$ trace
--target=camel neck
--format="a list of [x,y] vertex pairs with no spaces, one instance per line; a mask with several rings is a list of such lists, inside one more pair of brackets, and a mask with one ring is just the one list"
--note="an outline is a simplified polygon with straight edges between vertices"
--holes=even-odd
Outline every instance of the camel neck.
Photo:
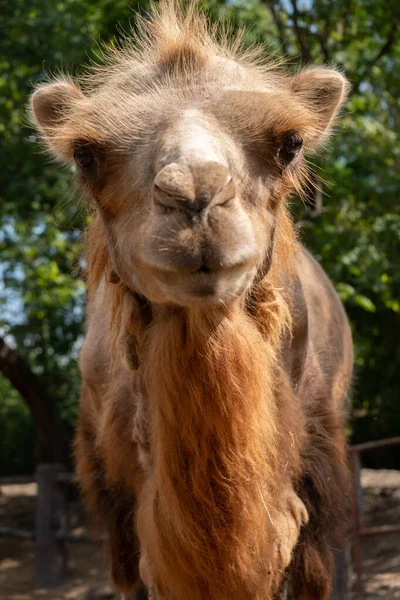
[[276,411],[274,391],[275,351],[266,343],[250,318],[238,309],[213,319],[200,315],[189,316],[183,312],[173,312],[156,316],[149,330],[142,363],[146,392],[149,402],[149,424],[153,448],[154,477],[152,481],[155,535],[159,542],[158,572],[165,573],[165,582],[177,581],[182,587],[186,576],[187,589],[171,590],[177,597],[257,598],[256,592],[246,587],[250,581],[268,580],[266,558],[273,554],[267,550],[273,533],[270,515],[275,501],[274,492],[268,483],[277,480],[274,472],[278,469]]

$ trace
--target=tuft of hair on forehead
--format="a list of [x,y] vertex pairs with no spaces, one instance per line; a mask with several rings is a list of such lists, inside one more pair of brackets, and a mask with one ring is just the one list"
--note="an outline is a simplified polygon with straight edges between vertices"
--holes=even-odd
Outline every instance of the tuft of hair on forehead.
[[139,16],[137,23],[139,30],[139,42],[144,42],[143,49],[153,55],[153,59],[167,68],[200,68],[207,62],[207,51],[213,50],[212,40],[209,34],[209,28],[204,14],[196,13],[194,3],[191,3],[184,13],[182,3],[164,1],[156,5],[152,4],[152,18],[148,20]]
[[120,45],[104,46],[104,56],[100,62],[91,65],[81,79],[82,84],[89,92],[92,87],[96,89],[111,80],[126,78],[131,70],[139,80],[141,75],[145,78],[150,72],[154,73],[154,69],[172,79],[191,76],[210,67],[218,66],[217,71],[224,67],[229,70],[233,68],[233,61],[261,76],[266,73],[281,82],[286,76],[280,67],[284,60],[265,55],[265,48],[257,45],[244,49],[244,31],[233,32],[229,25],[224,24],[221,20],[214,24],[210,23],[206,15],[198,10],[198,1],[194,0],[185,4],[182,0],[161,0],[159,3],[151,2],[149,12],[135,15],[135,26],[131,32],[124,35]]

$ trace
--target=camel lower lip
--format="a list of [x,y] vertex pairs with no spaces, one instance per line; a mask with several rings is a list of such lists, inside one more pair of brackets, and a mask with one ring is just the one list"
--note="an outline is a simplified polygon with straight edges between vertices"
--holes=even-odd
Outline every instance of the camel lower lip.
[[[190,287],[190,293],[196,296],[201,297],[205,297],[215,295],[217,288],[217,283],[214,278],[205,276],[202,281],[194,282]],[[209,281],[206,280],[209,279]]]
[[[183,287],[185,296],[195,301],[197,300],[209,304],[218,304],[223,301],[229,296],[234,297],[238,291],[242,289],[243,278],[247,279],[242,269],[222,269],[217,271],[199,272],[191,274],[185,281]],[[229,284],[228,281],[232,277],[234,278]]]
[[195,306],[218,305],[234,299],[238,294],[242,293],[254,270],[254,268],[244,264],[240,264],[233,267],[211,270],[207,268],[201,268],[194,272],[187,272],[183,271],[171,272],[163,271],[159,269],[153,271],[155,277],[160,284],[163,295],[171,302],[184,306]]
[[212,271],[206,268],[207,267],[203,267],[196,272],[189,275],[187,279],[187,286],[195,293],[202,296],[207,295],[214,293],[217,287],[223,271]]

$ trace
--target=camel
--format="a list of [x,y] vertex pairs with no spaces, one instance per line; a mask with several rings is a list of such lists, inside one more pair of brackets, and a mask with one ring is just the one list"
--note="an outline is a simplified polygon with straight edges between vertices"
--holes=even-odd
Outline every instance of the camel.
[[80,359],[82,387],[75,446],[77,475],[88,510],[108,534],[110,577],[118,594],[138,594],[143,582],[152,598],[174,600],[264,600],[282,597],[288,580],[295,600],[326,600],[330,596],[333,565],[332,551],[342,545],[347,527],[349,477],[343,428],[353,360],[351,333],[342,305],[324,271],[298,241],[288,208],[288,199],[307,180],[307,157],[322,149],[350,88],[343,74],[330,67],[306,67],[293,74],[255,47],[244,50],[242,40],[208,24],[206,19],[192,4],[184,11],[177,1],[165,0],[152,8],[151,17],[137,17],[135,38],[109,50],[103,65],[92,67],[77,81],[62,75],[38,87],[31,98],[32,116],[47,148],[61,163],[72,165],[91,213],[86,242],[88,300],[86,336]]

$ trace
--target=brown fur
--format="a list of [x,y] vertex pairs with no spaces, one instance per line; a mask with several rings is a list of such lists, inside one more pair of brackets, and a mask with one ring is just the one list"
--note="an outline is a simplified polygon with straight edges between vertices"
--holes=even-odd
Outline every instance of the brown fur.
[[[203,315],[186,315],[180,312],[156,319],[148,334],[148,347],[143,357],[147,397],[152,399],[150,406],[150,433],[154,446],[154,475],[150,477],[140,499],[138,522],[140,538],[149,540],[148,552],[156,563],[165,567],[158,574],[160,587],[174,597],[211,598],[265,598],[268,589],[274,589],[275,566],[271,543],[274,538],[275,498],[282,495],[287,478],[297,473],[301,430],[301,421],[286,376],[280,372],[272,343],[265,344],[255,324],[240,310],[218,313],[205,320]],[[286,415],[277,409],[283,397],[292,404]],[[293,444],[288,446],[286,436],[288,430],[292,432]],[[276,418],[286,416],[285,424]]]
[[[344,312],[325,274],[297,242],[285,200],[307,177],[303,156],[286,166],[278,154],[289,132],[301,134],[306,152],[313,152],[329,136],[330,126],[346,95],[346,80],[331,69],[307,69],[292,77],[275,64],[262,62],[260,50],[240,51],[240,37],[229,42],[225,33],[212,31],[192,6],[184,14],[176,2],[161,2],[151,21],[140,19],[138,45],[110,51],[106,63],[82,78],[80,88],[66,78],[38,89],[32,100],[33,114],[48,146],[63,162],[72,162],[75,148],[88,147],[96,158],[94,169],[79,175],[85,193],[96,201],[87,237],[88,285],[89,296],[87,334],[81,357],[83,386],[76,441],[77,473],[88,509],[110,535],[110,573],[116,589],[127,594],[139,587],[138,570],[157,597],[175,600],[260,600],[278,597],[289,568],[295,599],[328,600],[332,574],[332,549],[342,543],[345,529],[347,474],[343,429],[344,403],[352,368],[351,336]],[[207,224],[186,204],[212,201]]]

